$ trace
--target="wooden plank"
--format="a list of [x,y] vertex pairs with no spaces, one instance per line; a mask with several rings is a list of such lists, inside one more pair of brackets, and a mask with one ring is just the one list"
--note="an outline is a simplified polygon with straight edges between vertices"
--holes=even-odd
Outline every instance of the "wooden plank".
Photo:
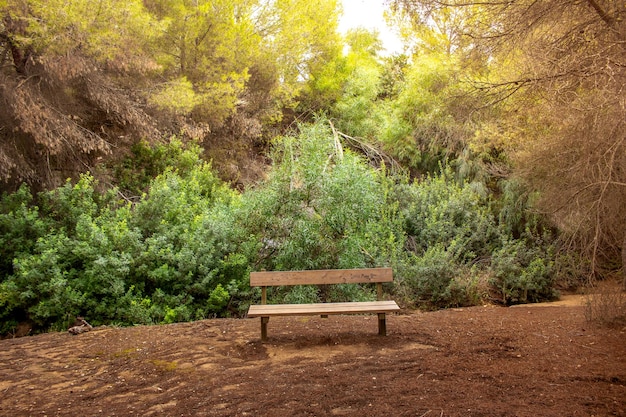
[[355,314],[364,313],[380,313],[391,312],[401,310],[395,301],[377,301],[373,302],[356,302],[334,303],[296,304],[262,305],[251,305],[248,312],[248,317],[292,316],[305,315]]
[[354,283],[366,283],[389,282],[393,282],[393,274],[391,268],[371,268],[367,269],[326,270],[285,271],[259,272],[252,272],[250,275],[250,286],[275,286],[298,285],[314,285],[331,284]]

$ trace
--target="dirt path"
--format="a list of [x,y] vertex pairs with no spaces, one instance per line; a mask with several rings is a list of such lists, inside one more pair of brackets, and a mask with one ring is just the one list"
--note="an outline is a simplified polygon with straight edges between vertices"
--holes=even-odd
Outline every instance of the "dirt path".
[[277,318],[269,321],[269,343],[260,343],[258,320],[223,319],[162,326],[100,329],[76,336],[60,333],[0,341],[0,416],[356,416],[626,416],[626,329],[599,329],[586,324],[582,307],[559,305],[506,308],[491,306],[389,316],[387,337],[377,337],[377,322],[374,316],[338,316],[327,318]]

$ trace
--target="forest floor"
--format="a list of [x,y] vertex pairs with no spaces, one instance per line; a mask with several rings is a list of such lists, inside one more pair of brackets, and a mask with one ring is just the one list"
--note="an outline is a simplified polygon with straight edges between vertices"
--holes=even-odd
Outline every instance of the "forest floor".
[[546,305],[506,307],[487,306],[428,312],[410,312],[388,316],[388,337],[378,337],[376,316],[350,316],[273,318],[269,324],[269,341],[261,344],[259,319],[219,319],[169,325],[122,328],[103,327],[75,336],[63,332],[0,340],[0,416],[15,416],[415,416],[626,416],[626,328],[604,328],[587,323],[579,297]]

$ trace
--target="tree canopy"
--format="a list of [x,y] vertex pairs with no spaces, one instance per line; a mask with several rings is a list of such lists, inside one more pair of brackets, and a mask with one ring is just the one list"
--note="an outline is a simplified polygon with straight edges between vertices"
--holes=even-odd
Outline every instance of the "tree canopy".
[[593,273],[602,273],[602,268],[619,260],[619,252],[626,247],[626,181],[625,172],[626,160],[624,87],[626,83],[626,22],[626,6],[623,1],[603,0],[555,1],[488,1],[474,2],[458,0],[400,0],[392,2],[397,11],[407,13],[414,21],[433,29],[432,16],[462,16],[461,20],[453,22],[457,43],[470,52],[474,49],[489,60],[489,71],[472,80],[473,86],[487,101],[492,109],[499,108],[500,121],[491,121],[492,128],[477,138],[482,144],[488,143],[506,150],[515,161],[516,171],[541,193],[540,205],[570,238],[571,244],[589,253]]
[[45,189],[94,166],[105,160],[118,157],[139,140],[160,141],[175,133],[202,141],[210,133],[220,135],[220,130],[228,125],[253,137],[261,135],[261,124],[280,121],[282,109],[290,106],[305,82],[327,59],[341,50],[337,33],[336,0],[324,0],[313,5],[302,0],[266,1],[230,0],[171,1],[167,0],[73,1],[6,0],[0,3],[0,47],[1,69],[0,97],[7,111],[3,112],[0,151],[0,178],[15,185],[24,180]]

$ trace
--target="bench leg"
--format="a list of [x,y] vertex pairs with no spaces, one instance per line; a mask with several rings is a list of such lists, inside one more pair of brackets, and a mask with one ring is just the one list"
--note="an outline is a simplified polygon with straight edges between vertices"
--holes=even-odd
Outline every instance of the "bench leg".
[[261,317],[261,339],[262,341],[266,341],[267,339],[267,324],[269,321],[269,317]]
[[378,313],[378,334],[381,336],[386,336],[386,317],[385,313]]

